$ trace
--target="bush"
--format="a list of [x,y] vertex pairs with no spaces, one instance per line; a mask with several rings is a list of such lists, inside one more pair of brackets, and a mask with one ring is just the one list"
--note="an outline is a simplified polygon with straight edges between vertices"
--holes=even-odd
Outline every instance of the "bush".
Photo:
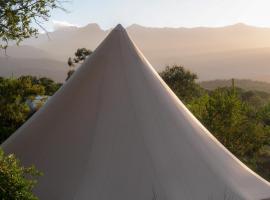
[[33,114],[27,102],[29,100],[33,100],[36,96],[53,95],[61,86],[61,84],[57,83],[50,79],[46,78],[39,78],[32,76],[22,76],[18,78],[4,78],[0,77],[0,138],[0,144],[6,139],[15,131]]
[[167,66],[164,71],[163,71],[159,74],[166,83],[173,91],[179,98],[182,101],[186,103],[190,101],[195,98],[200,96],[202,92],[202,88],[194,81],[198,78],[197,75],[187,70],[184,67],[180,66],[175,65],[171,66]]
[[3,200],[38,200],[38,198],[32,193],[33,189],[37,182],[35,179],[36,177],[41,175],[41,173],[36,170],[34,166],[26,168],[21,165],[19,160],[15,158],[14,154],[9,155],[5,155],[3,151],[0,148],[0,199]]

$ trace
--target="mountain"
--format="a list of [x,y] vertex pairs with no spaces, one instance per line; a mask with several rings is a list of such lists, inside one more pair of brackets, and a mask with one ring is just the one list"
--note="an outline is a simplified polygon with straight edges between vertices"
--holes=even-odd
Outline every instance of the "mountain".
[[105,38],[108,32],[103,30],[96,24],[90,24],[86,26],[81,28],[71,27],[63,28],[47,34],[42,34],[36,39],[27,40],[22,44],[30,45],[43,50],[47,52],[51,52],[55,58],[62,61],[66,61],[68,57],[73,55],[76,49],[81,47],[85,47],[94,50],[100,42]]
[[53,56],[48,52],[39,48],[27,45],[24,45],[20,46],[10,46],[6,51],[2,50],[0,50],[0,58],[29,58],[33,59],[46,58],[52,58]]
[[[183,66],[198,74],[201,81],[215,79],[227,79],[231,78],[248,79],[270,81],[270,28],[262,28],[239,24],[223,27],[211,28],[207,27],[185,28],[150,28],[134,24],[128,27],[127,30],[130,35],[144,54],[155,68],[159,71],[163,69],[165,65],[174,64],[185,65]],[[77,48],[84,47],[94,50],[97,46],[108,34],[109,30],[103,30],[96,24],[90,24],[84,27],[72,27],[62,28],[48,34],[41,34],[36,38],[32,38],[25,41],[21,44],[38,49],[44,53],[46,59],[55,60],[66,62],[67,58],[73,55]],[[30,53],[26,49],[20,54],[27,54],[31,56],[26,58],[37,58],[36,54]],[[20,56],[19,51],[14,55],[10,55],[15,57]]]
[[59,82],[63,82],[65,80],[67,72],[67,66],[66,62],[60,61],[55,59],[54,55],[50,54],[50,53],[38,48],[32,46],[24,45],[22,46],[12,46],[8,48],[6,52],[2,51],[0,53],[0,76],[8,77],[13,76],[17,77],[23,75],[27,75],[44,76],[49,77]]
[[16,77],[23,75],[27,75],[42,76],[49,77],[59,82],[63,82],[65,80],[67,72],[67,65],[63,62],[49,59],[41,58],[37,59],[21,58],[6,58],[0,57],[0,76],[9,77],[13,76]]
[[242,79],[250,79],[254,80],[270,82],[270,48],[255,48],[253,49],[246,49],[218,52],[187,56],[181,56],[172,58],[176,63],[180,63],[186,67],[190,70],[197,73],[201,81],[207,80],[222,79],[229,79],[233,78]]
[[[171,62],[171,58],[186,55],[193,55],[243,49],[252,49],[257,48],[270,47],[270,28],[262,28],[254,27],[242,24],[238,24],[226,27],[214,28],[201,27],[195,28],[150,28],[134,24],[127,28],[128,32],[139,47],[151,59],[165,60]],[[108,33],[108,30],[103,30],[96,24],[90,24],[86,26],[79,28],[74,27],[57,30],[48,34],[49,36],[42,34],[36,39],[31,39],[24,42],[24,44],[35,46],[48,52],[52,52],[58,54],[63,55],[67,52],[73,53],[78,48],[84,46],[84,47],[94,49],[105,37]],[[159,66],[164,65],[164,63],[160,63]],[[65,57],[60,59],[66,59],[67,54]]]

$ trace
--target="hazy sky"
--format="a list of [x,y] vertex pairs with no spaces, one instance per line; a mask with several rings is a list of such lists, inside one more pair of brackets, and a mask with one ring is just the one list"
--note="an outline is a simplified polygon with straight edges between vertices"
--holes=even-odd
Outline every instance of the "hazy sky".
[[241,22],[252,25],[270,27],[270,0],[71,0],[71,2],[64,4],[69,11],[69,13],[65,13],[59,10],[54,11],[49,22],[45,26],[50,30],[57,26],[73,24],[79,26],[83,26],[89,23],[98,23],[104,30],[112,27],[118,23],[122,23],[125,27],[134,23],[147,26],[162,27],[176,27],[215,26],[223,26]]

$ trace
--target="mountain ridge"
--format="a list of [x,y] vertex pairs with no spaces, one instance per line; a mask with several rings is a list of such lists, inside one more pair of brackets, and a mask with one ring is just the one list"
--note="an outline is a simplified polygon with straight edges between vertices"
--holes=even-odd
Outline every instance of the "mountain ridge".
[[[205,80],[231,78],[249,78],[247,79],[270,81],[270,52],[268,48],[270,48],[270,28],[256,27],[240,23],[228,26],[220,27],[202,27],[184,28],[186,27],[172,28],[146,27],[137,24],[129,25],[126,29],[133,40],[155,68],[159,71],[163,69],[165,65],[176,64],[183,65],[188,69],[198,74],[201,80]],[[16,55],[10,55],[15,58],[20,57],[35,58],[44,57],[49,59],[66,63],[68,57],[72,56],[77,48],[85,47],[94,50],[102,40],[106,37],[110,30],[104,30],[97,24],[91,23],[83,27],[77,27],[59,30],[49,33],[49,37],[44,34],[39,35],[37,39],[29,39],[23,42],[22,45],[28,45],[28,50],[20,54],[17,50]],[[42,55],[44,51],[46,56]]]

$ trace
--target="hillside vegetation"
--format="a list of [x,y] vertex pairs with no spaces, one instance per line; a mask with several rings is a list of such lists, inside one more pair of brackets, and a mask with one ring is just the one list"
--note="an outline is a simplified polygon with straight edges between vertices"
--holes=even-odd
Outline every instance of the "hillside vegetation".
[[[241,88],[245,90],[254,90],[270,93],[270,83],[260,81],[256,81],[247,79],[235,79],[234,82],[235,82],[235,86]],[[226,79],[228,80],[217,80],[205,81],[199,82],[199,85],[205,89],[209,90],[213,90],[218,88],[221,87],[230,87],[232,84],[232,80]]]

